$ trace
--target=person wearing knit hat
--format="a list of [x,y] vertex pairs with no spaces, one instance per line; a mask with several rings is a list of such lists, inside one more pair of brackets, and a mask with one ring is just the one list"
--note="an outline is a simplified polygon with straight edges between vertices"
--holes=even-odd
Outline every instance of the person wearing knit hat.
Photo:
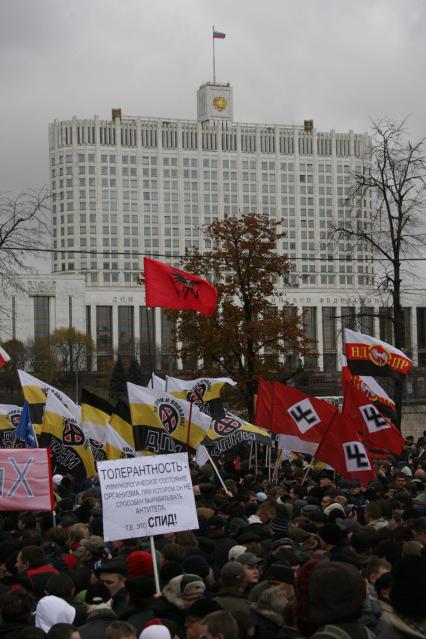
[[270,523],[270,527],[276,537],[280,537],[287,536],[289,524],[289,517],[288,513],[286,509],[283,505],[277,504],[276,509],[275,515]]
[[154,578],[146,576],[135,576],[137,577],[128,578],[125,583],[125,588],[129,595],[129,610],[120,618],[125,618],[126,621],[134,626],[139,635],[146,623],[152,620],[156,616],[153,609],[153,601],[156,589]]
[[189,556],[185,559],[183,563],[183,567],[184,573],[198,575],[203,581],[208,577],[210,572],[210,568],[209,564],[207,560],[203,555],[198,554],[194,554]]
[[117,616],[112,609],[112,601],[111,594],[107,586],[101,583],[97,583],[89,586],[85,595],[85,601],[87,608],[87,622],[79,628],[81,639],[98,639],[103,636],[106,629]]
[[321,527],[318,531],[318,535],[321,541],[321,547],[324,552],[330,557],[332,557],[333,553],[341,550],[341,547],[345,538],[345,533],[337,525],[333,523],[329,523]]
[[143,550],[136,550],[127,555],[127,574],[128,578],[131,578],[139,576],[153,576],[153,561],[151,553]]

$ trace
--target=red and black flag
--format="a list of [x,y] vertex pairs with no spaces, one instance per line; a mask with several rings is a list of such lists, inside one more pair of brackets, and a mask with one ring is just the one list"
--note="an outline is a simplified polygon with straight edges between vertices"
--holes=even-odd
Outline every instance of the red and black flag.
[[309,395],[282,383],[273,382],[274,391],[271,427],[272,432],[279,433],[278,441],[280,449],[315,455],[317,449],[338,409],[325,401]]
[[346,356],[341,355],[342,371],[342,386],[344,391],[346,384],[351,384],[366,396],[366,397],[378,410],[382,414],[394,424],[398,422],[398,418],[395,403],[380,384],[371,376],[352,375],[347,364]]
[[357,432],[355,424],[349,420],[344,418],[336,409],[335,415],[320,444],[314,456],[321,461],[327,463],[343,476],[351,480],[358,479],[364,486],[376,476],[367,450],[365,446]]
[[387,451],[399,455],[405,445],[405,441],[398,429],[394,426],[362,392],[350,383],[346,383],[344,389],[344,402],[342,415],[353,423],[364,444],[369,448]]
[[147,307],[158,307],[181,310],[191,310],[199,312],[207,316],[213,315],[217,304],[217,289],[206,280],[150,258],[144,258],[145,290]]
[[353,375],[367,375],[399,378],[400,379],[404,378],[409,372],[413,364],[412,360],[409,359],[405,353],[380,339],[344,328],[345,352],[349,369]]

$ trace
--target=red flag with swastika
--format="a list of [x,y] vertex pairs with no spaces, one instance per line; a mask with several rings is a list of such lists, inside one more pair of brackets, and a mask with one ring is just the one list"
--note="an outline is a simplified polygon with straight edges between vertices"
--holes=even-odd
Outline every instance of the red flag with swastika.
[[376,476],[375,472],[370,459],[366,448],[356,430],[355,424],[341,415],[337,410],[335,415],[326,433],[315,454],[316,458],[332,466],[338,473],[347,478],[352,480],[356,479],[365,485]]

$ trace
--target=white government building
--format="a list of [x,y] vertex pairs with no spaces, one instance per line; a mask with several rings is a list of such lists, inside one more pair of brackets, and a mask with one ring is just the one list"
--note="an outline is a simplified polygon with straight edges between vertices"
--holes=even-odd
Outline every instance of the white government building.
[[[96,366],[118,353],[134,353],[145,363],[150,339],[157,347],[155,368],[172,369],[170,357],[170,326],[160,309],[146,310],[144,292],[136,283],[145,254],[175,264],[187,247],[210,248],[199,226],[238,212],[261,212],[282,220],[286,235],[279,248],[295,265],[273,303],[287,300],[305,311],[307,334],[318,342],[319,360],[309,363],[325,371],[337,370],[342,325],[352,325],[353,315],[363,308],[362,330],[389,340],[391,336],[387,311],[374,289],[374,264],[368,247],[344,240],[332,245],[329,233],[336,221],[355,219],[368,230],[371,224],[371,200],[358,201],[356,210],[345,207],[353,172],[369,168],[369,134],[318,132],[310,119],[300,126],[234,123],[232,86],[207,82],[197,91],[197,120],[179,120],[128,116],[113,108],[111,120],[74,118],[49,124],[49,166],[52,201],[52,274],[24,277],[26,292],[10,291],[6,299],[6,312],[0,320],[0,337],[4,341],[13,337],[22,340],[45,337],[57,327],[73,326],[90,334],[96,345]],[[426,298],[412,295],[405,298],[406,348],[421,365],[426,365]]]

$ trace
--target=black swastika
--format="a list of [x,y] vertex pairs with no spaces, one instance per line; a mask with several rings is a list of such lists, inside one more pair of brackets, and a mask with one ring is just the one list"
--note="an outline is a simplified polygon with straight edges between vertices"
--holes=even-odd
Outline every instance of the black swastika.
[[299,423],[300,422],[305,421],[309,424],[315,423],[317,421],[317,417],[315,413],[314,413],[312,409],[303,410],[301,406],[297,406],[289,410],[289,411],[294,420]]
[[367,423],[372,425],[374,429],[379,429],[388,426],[387,422],[384,418],[377,410],[374,406],[363,406],[362,410],[364,417]]
[[346,444],[344,445],[347,461],[355,461],[358,469],[364,468],[369,469],[370,465],[366,453],[356,444]]

